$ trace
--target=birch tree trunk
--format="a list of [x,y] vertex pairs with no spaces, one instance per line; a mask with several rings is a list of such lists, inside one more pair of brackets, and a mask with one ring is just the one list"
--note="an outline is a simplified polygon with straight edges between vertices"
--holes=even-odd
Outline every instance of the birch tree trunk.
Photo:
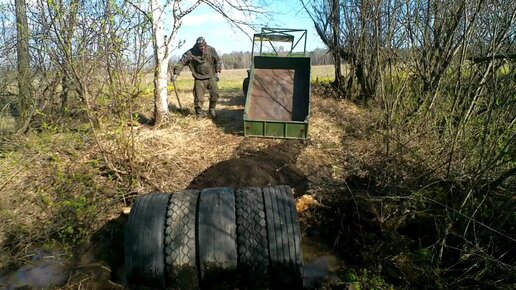
[[169,115],[168,104],[167,79],[168,65],[171,55],[169,51],[169,47],[165,38],[164,23],[164,7],[159,0],[151,0],[152,18],[153,40],[153,47],[155,64],[154,75],[154,89],[155,109],[154,113],[155,125],[159,125],[162,121],[167,119]]
[[[230,18],[224,11],[221,5],[218,1],[199,0],[191,1],[166,1],[165,3],[159,0],[150,0],[151,16],[146,13],[146,16],[151,17],[152,25],[152,32],[154,59],[155,63],[154,76],[154,92],[155,106],[154,114],[155,126],[159,126],[161,122],[168,118],[169,114],[168,103],[167,80],[168,66],[171,56],[172,49],[181,47],[175,41],[179,29],[182,23],[182,18],[194,11],[200,4],[204,3],[218,13],[237,27],[241,29],[240,25],[244,24],[244,22]],[[258,6],[253,6],[254,1],[234,0],[231,5],[232,9],[239,11],[248,15],[261,13]],[[170,35],[166,37],[164,26],[165,24],[171,27],[169,31]]]

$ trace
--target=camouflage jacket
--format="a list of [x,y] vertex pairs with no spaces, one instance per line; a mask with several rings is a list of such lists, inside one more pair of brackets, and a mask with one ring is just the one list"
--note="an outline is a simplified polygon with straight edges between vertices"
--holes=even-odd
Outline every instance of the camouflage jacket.
[[202,51],[195,46],[190,49],[183,54],[177,65],[173,68],[173,73],[179,75],[181,71],[182,67],[188,65],[190,70],[192,74],[195,79],[208,79],[214,77],[216,73],[221,71],[221,64],[220,59],[215,49],[208,45],[205,53],[203,55]]

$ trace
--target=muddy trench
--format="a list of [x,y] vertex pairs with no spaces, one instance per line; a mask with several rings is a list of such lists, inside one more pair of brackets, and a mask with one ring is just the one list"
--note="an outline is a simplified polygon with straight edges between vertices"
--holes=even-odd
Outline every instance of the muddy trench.
[[[128,287],[124,266],[124,251],[123,247],[124,231],[129,216],[123,213],[107,222],[93,235],[88,246],[89,250],[78,249],[74,255],[65,254],[65,250],[58,247],[49,247],[45,245],[33,245],[27,252],[32,253],[26,259],[28,263],[0,274],[0,289],[45,289],[65,287],[69,288],[104,289],[124,289]],[[250,186],[261,187],[279,185],[290,185],[296,198],[302,196],[308,189],[308,179],[295,166],[295,161],[306,145],[304,141],[294,140],[286,140],[278,144],[273,145],[263,150],[251,151],[244,149],[238,149],[235,158],[221,162],[210,167],[193,179],[187,188],[194,189],[201,189],[215,187],[229,187],[238,188]],[[302,237],[302,244],[304,263],[304,285],[306,289],[315,289],[338,269],[339,261],[325,243],[312,237]],[[308,228],[305,224],[301,228]]]

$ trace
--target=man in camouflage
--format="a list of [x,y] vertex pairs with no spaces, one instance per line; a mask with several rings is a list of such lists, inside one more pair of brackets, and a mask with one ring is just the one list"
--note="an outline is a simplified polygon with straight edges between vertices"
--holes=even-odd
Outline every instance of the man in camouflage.
[[183,66],[188,65],[191,72],[195,80],[193,89],[194,97],[194,104],[195,112],[198,117],[206,117],[206,114],[203,110],[204,95],[208,90],[210,95],[209,110],[208,110],[210,118],[215,118],[216,114],[215,109],[217,101],[219,97],[219,91],[217,83],[220,77],[221,67],[220,59],[215,49],[207,44],[203,37],[199,37],[193,47],[184,53],[178,63],[173,70],[172,80],[175,81],[179,75]]

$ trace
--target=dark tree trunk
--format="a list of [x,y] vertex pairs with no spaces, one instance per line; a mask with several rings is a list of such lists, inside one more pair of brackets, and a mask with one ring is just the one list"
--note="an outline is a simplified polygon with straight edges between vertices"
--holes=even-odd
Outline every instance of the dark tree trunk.
[[335,77],[334,84],[335,88],[339,91],[343,91],[343,80],[341,68],[341,60],[339,51],[340,49],[340,0],[333,0],[332,5],[332,15],[331,20],[333,24],[333,39],[334,49],[332,49],[332,53],[334,60]]
[[33,104],[31,93],[30,68],[29,41],[29,31],[26,8],[26,0],[15,0],[16,11],[17,33],[17,53],[18,75],[18,92],[20,108],[20,115],[18,129],[19,134],[27,131],[32,114]]

